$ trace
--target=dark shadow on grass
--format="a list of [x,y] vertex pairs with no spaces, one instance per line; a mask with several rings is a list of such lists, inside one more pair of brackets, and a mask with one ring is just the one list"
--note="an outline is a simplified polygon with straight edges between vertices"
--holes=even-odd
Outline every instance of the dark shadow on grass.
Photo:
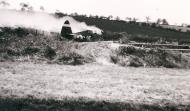
[[102,101],[94,101],[76,100],[67,100],[67,99],[62,101],[54,100],[48,100],[30,99],[17,99],[5,98],[1,98],[0,101],[0,111],[190,111],[190,105],[185,106],[183,105],[176,106],[174,105],[160,106],[152,105],[136,104],[124,103],[116,102],[114,103]]

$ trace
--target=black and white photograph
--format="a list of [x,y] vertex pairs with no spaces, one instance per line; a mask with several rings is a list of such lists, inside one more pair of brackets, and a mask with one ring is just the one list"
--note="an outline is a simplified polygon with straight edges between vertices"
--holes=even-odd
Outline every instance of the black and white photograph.
[[190,0],[0,0],[0,111],[190,111],[190,13]]

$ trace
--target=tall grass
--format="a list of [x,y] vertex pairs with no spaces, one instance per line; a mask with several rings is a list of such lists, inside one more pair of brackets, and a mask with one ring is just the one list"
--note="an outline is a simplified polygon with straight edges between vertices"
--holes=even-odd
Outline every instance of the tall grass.
[[138,104],[128,103],[115,102],[101,101],[94,101],[83,98],[76,99],[66,99],[61,101],[55,100],[48,100],[30,99],[17,99],[5,98],[1,98],[0,101],[0,110],[3,111],[186,111],[190,110],[190,106],[178,105],[168,105],[164,106],[154,105]]

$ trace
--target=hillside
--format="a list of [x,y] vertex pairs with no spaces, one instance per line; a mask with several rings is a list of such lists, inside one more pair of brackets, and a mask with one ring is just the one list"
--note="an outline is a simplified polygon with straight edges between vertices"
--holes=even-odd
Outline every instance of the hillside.
[[151,25],[144,23],[133,22],[129,23],[129,22],[115,20],[111,20],[99,18],[88,17],[82,16],[71,16],[74,18],[79,21],[84,22],[85,22],[89,25],[94,25],[104,30],[104,31],[115,32],[125,32],[129,34],[136,35],[142,35],[147,36],[152,38],[153,37],[160,37],[168,39],[173,39],[177,40],[184,39],[190,39],[190,33],[188,32],[181,32],[176,30],[168,29],[163,28],[158,26],[157,28],[156,24]]

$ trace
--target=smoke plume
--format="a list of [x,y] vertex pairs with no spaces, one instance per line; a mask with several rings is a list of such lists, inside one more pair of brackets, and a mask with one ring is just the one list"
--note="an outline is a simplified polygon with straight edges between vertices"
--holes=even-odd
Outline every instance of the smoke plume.
[[57,18],[52,15],[48,14],[49,13],[39,12],[32,12],[12,10],[4,9],[0,9],[0,26],[20,27],[33,28],[46,31],[53,32],[60,32],[62,27],[62,26],[66,20],[69,20],[70,24],[72,28],[73,33],[79,32],[87,30],[92,30],[93,32],[94,33],[101,34],[102,30],[94,26],[90,26],[86,25],[86,23],[77,21],[71,17],[67,16],[60,19]]

